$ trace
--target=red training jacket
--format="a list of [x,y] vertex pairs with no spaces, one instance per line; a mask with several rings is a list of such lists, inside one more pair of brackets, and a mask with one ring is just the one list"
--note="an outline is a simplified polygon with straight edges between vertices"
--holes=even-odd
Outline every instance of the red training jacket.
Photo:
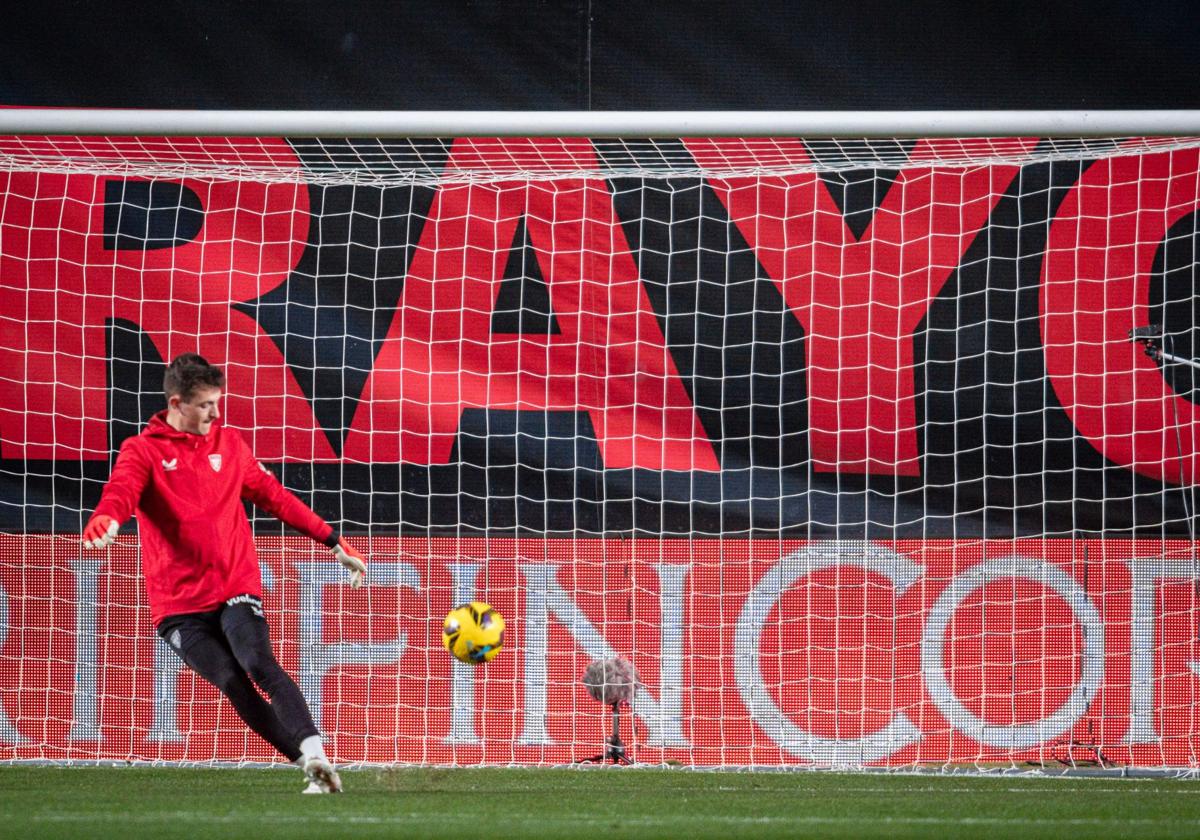
[[138,517],[143,571],[153,624],[157,625],[165,616],[213,610],[229,598],[243,593],[261,597],[261,574],[251,529],[241,501],[246,499],[318,542],[328,542],[334,529],[281,485],[272,473],[259,464],[238,432],[215,424],[204,437],[176,430],[165,421],[166,411],[156,414],[139,435],[125,440],[96,510],[123,524],[135,511]]

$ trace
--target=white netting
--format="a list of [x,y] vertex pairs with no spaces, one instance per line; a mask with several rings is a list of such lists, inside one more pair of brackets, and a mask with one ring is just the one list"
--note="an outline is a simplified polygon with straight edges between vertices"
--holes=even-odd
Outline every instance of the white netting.
[[[195,350],[227,370],[225,415],[273,472],[372,557],[371,586],[349,593],[323,549],[256,518],[266,603],[282,663],[296,678],[342,762],[565,763],[603,752],[609,715],[580,682],[589,663],[625,657],[640,674],[623,740],[640,760],[708,766],[837,765],[1020,767],[1054,762],[1196,767],[1199,743],[1194,489],[1200,442],[1195,382],[1200,138],[844,140],[690,138],[674,140],[493,139],[397,140],[6,137],[0,143],[0,759],[246,762],[273,758],[210,689],[187,675],[150,629],[132,526],[107,553],[82,552],[75,534],[95,503],[120,443],[160,408],[163,362]],[[480,669],[453,663],[440,647],[441,618],[454,603],[487,600],[508,619],[504,651]]]
[[[700,165],[683,140],[619,139],[615,140],[480,138],[397,140],[347,139],[291,139],[288,146],[305,162],[303,168],[273,140],[265,142],[257,138],[99,137],[0,136],[0,171],[36,170],[65,174],[90,174],[136,178],[243,180],[326,185],[398,186],[522,180],[536,181],[596,177],[744,177],[935,166],[959,167],[1027,163],[1050,160],[1073,161],[1193,147],[1200,137],[1034,138],[944,138],[922,144],[921,153],[913,157],[914,140],[736,138],[711,141],[699,137],[693,142],[711,145],[715,154]],[[450,171],[443,167],[450,145],[456,145],[460,159]]]

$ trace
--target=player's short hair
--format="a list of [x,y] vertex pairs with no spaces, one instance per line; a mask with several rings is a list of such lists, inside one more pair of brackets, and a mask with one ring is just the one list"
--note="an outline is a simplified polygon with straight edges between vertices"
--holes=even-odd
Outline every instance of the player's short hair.
[[201,387],[224,388],[226,379],[221,369],[208,363],[206,359],[196,353],[185,353],[177,357],[167,366],[163,384],[164,392],[168,399],[175,394],[185,400],[191,397],[196,390]]

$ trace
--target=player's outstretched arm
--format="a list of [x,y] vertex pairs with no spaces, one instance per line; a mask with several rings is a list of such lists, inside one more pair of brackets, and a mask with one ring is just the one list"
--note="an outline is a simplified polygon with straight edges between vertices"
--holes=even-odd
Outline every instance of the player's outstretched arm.
[[91,549],[102,549],[113,542],[121,523],[127,520],[132,514],[149,478],[149,466],[144,456],[137,448],[136,438],[130,438],[123,444],[115,465],[95,510],[83,529],[82,540],[85,547]]
[[267,511],[291,527],[328,547],[337,559],[350,573],[349,583],[355,589],[363,584],[367,569],[366,559],[317,514],[284,487],[272,473],[253,458],[248,447],[244,447],[245,458],[243,476],[242,498]]

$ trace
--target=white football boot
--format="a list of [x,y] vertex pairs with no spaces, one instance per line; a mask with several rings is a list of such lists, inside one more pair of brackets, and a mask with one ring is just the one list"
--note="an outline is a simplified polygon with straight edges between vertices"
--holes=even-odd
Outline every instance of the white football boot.
[[309,780],[309,786],[305,789],[304,794],[321,793],[342,793],[343,789],[340,777],[329,760],[324,756],[311,756],[305,760],[303,769]]

